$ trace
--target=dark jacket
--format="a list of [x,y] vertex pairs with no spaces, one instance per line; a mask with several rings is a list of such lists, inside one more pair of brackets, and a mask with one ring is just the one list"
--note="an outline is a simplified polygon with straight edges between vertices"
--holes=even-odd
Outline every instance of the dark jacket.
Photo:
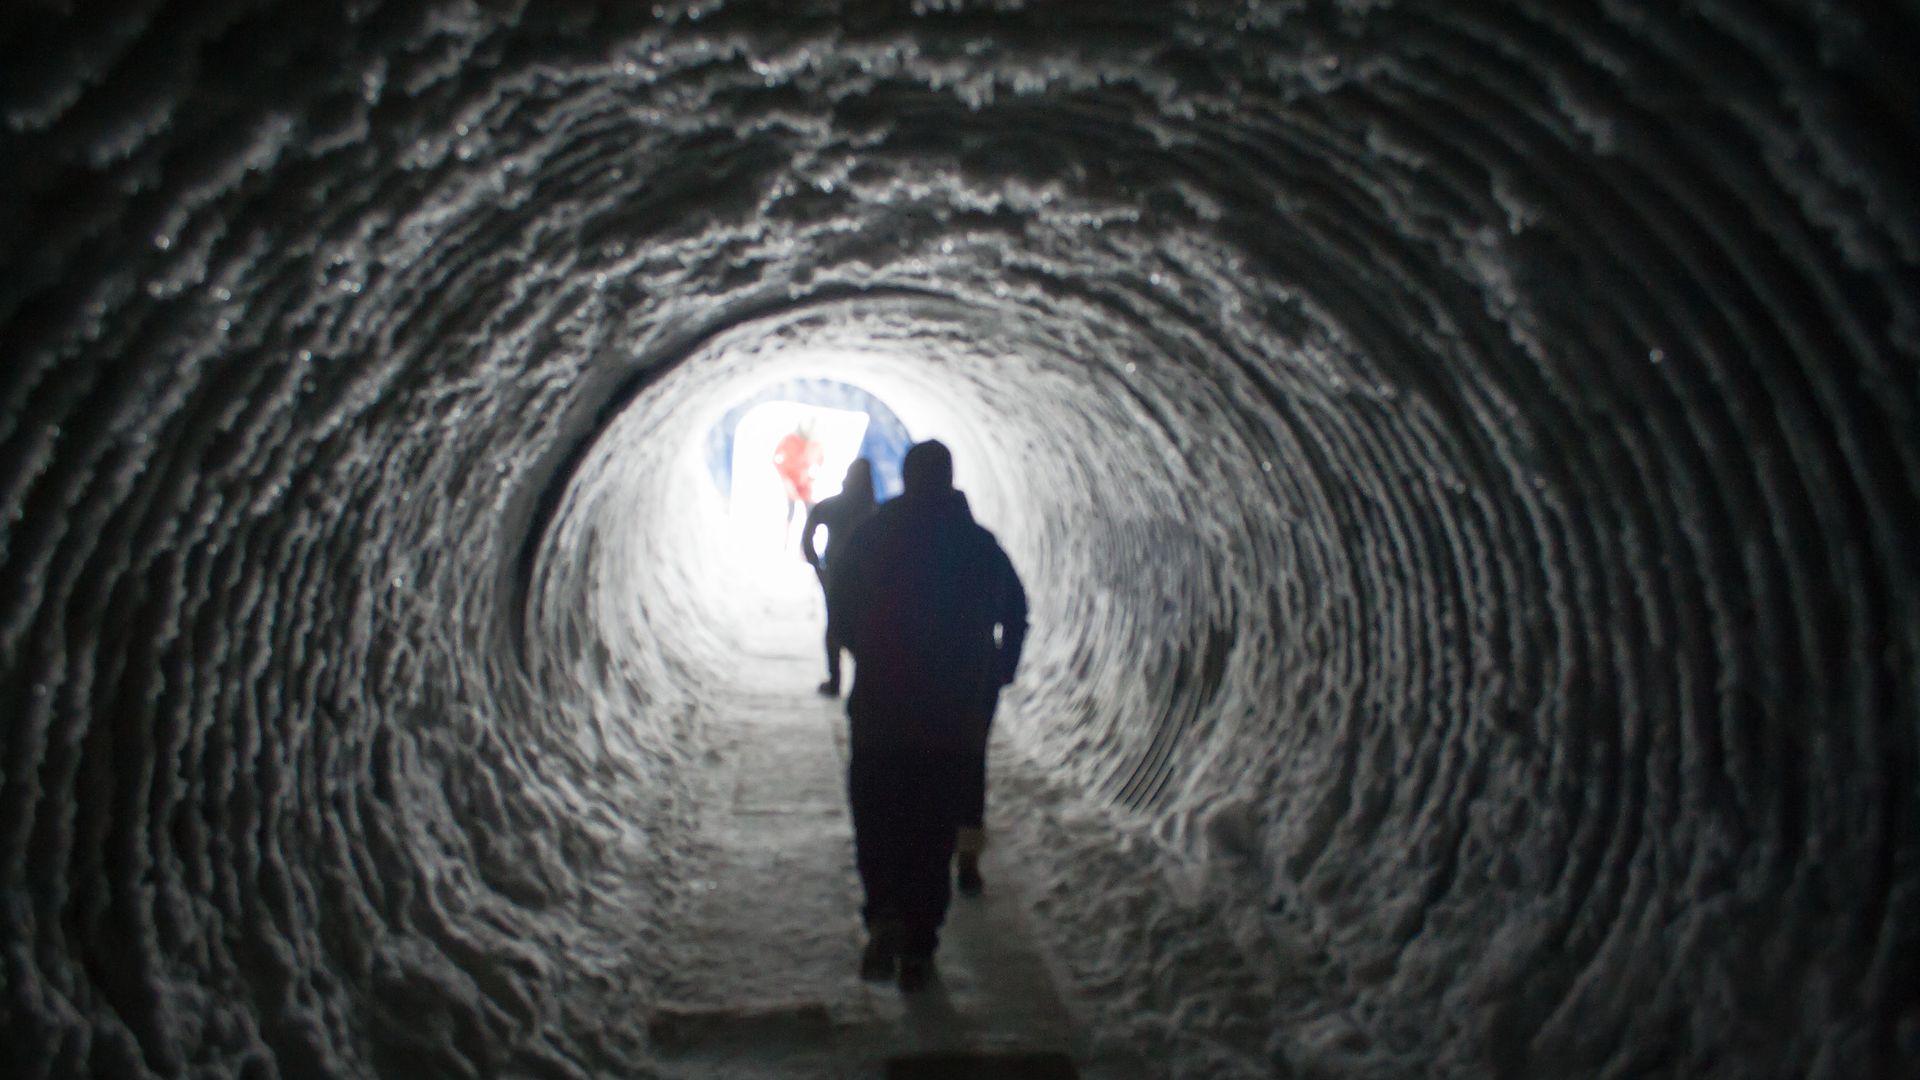
[[1013,679],[1027,628],[1027,600],[1018,576],[992,533],[976,524],[960,491],[906,494],[885,504],[842,545],[836,543],[827,588],[829,616],[857,662],[848,707],[854,743],[958,752],[984,742],[997,691]]
[[[876,506],[870,486],[859,489],[849,489],[820,501],[810,509],[803,527],[801,543],[802,556],[818,571],[824,573],[828,564],[827,559],[875,512]],[[825,550],[815,546],[816,530],[823,525],[829,530]]]

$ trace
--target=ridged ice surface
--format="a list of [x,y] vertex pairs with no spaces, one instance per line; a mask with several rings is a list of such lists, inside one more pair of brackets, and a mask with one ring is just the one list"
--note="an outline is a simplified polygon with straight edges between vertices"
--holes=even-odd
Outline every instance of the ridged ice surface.
[[[1450,1075],[1896,1076],[1920,1072],[1920,685],[1920,382],[1920,111],[1912,80],[1920,17],[1910,3],[1403,2],[770,4],[137,2],[9,5],[0,19],[0,702],[2,1067],[8,1076],[595,1076],[645,1072],[644,1011],[677,948],[652,918],[677,897],[702,699],[733,665],[730,602],[695,528],[704,426],[763,383],[831,368],[956,447],[962,479],[1031,584],[1036,637],[1004,726],[1024,756],[1190,876],[1163,896],[1092,857],[1044,909],[1070,951],[1091,919],[1119,945],[1102,963],[1191,1074]],[[1223,903],[1246,965],[1281,980],[1310,954],[1313,992],[1215,994],[1173,911]]]

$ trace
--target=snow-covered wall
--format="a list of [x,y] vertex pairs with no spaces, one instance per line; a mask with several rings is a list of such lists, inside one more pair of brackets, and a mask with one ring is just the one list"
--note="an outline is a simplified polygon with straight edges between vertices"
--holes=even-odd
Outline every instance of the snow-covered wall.
[[[675,896],[702,692],[726,671],[725,601],[683,519],[700,427],[807,349],[859,356],[847,374],[955,444],[967,485],[1034,587],[1036,639],[1006,723],[1020,747],[1195,866],[1255,924],[1315,941],[1341,992],[1341,1065],[1376,1075],[1911,1075],[1920,1070],[1920,748],[1920,494],[1919,11],[1910,3],[1571,0],[921,3],[133,0],[68,5],[24,0],[0,14],[0,1070],[9,1076],[592,1076],[644,1068],[637,1020],[675,947],[648,920]],[[1140,957],[1142,993],[1202,1041],[1211,1034],[1156,956]],[[1284,1024],[1259,1014],[1223,1019],[1223,1039]],[[1310,1075],[1314,1042],[1278,1035],[1283,1056]]]

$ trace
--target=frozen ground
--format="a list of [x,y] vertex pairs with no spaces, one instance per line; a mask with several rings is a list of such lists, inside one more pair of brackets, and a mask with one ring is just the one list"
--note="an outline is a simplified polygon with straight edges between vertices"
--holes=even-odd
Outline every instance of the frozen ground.
[[1324,955],[1278,923],[1246,915],[1254,901],[1179,859],[1140,824],[1089,798],[999,737],[992,748],[986,895],[954,899],[933,989],[917,998],[858,980],[852,973],[862,939],[844,792],[844,702],[818,697],[819,603],[804,572],[760,577],[732,679],[699,707],[713,741],[695,764],[697,821],[682,872],[689,876],[686,898],[661,926],[676,959],[649,1020],[649,1037],[669,1076],[849,1078],[876,1076],[883,1060],[944,1052],[1065,1054],[1087,1078],[1345,1076],[1418,1074],[1418,1063],[1383,1055],[1348,1014]]
[[[697,824],[686,867],[692,878],[686,900],[663,922],[681,960],[663,983],[648,1031],[669,1077],[849,1079],[881,1076],[884,1061],[934,1054],[1070,1055],[1086,1078],[1145,1076],[1136,1062],[1089,1037],[1086,1004],[1059,990],[1029,912],[1031,890],[1047,885],[997,849],[984,862],[992,886],[977,900],[956,896],[939,954],[936,981],[923,993],[905,996],[890,984],[862,983],[853,973],[863,937],[857,914],[860,901],[843,786],[846,748],[844,702],[817,695],[819,622],[803,598],[771,606],[739,658],[739,680],[703,706],[715,740],[699,764]],[[1010,784],[996,791],[993,826],[1030,813],[1027,793]],[[1054,880],[1072,882],[1074,874],[1055,869]]]

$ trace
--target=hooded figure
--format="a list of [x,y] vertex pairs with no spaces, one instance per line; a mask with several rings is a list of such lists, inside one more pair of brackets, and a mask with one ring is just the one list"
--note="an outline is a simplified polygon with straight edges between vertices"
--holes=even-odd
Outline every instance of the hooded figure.
[[952,487],[952,457],[944,445],[930,440],[911,447],[903,462],[904,494],[884,505],[835,553],[828,579],[829,619],[856,661],[847,710],[850,722],[849,796],[869,940],[860,969],[866,979],[897,977],[903,991],[925,985],[949,900],[949,869],[959,825],[978,824],[987,735],[999,690],[1013,679],[1027,627],[1027,602],[1020,580],[992,534],[973,521],[965,496]]
[[[848,466],[840,493],[822,500],[811,508],[803,526],[801,541],[802,555],[815,570],[824,588],[828,580],[829,568],[828,555],[843,549],[855,530],[875,512],[874,488],[870,462],[864,458],[857,458]],[[830,618],[824,634],[828,676],[819,686],[820,694],[837,697],[841,688],[841,670],[840,655],[843,646],[833,622]],[[828,531],[825,549],[816,546],[816,530],[824,525]]]

